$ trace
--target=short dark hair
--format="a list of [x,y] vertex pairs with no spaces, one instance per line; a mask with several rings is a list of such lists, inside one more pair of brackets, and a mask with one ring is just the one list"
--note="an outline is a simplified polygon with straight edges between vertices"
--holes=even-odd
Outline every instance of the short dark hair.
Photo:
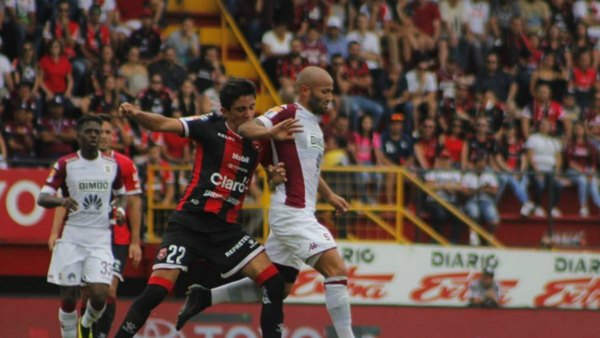
[[102,123],[102,119],[99,117],[95,115],[85,115],[83,116],[77,120],[76,129],[78,131],[80,131],[82,128],[84,124],[91,122],[95,122],[101,125]]
[[232,77],[225,83],[220,93],[220,100],[221,104],[225,109],[230,110],[234,102],[238,99],[243,96],[250,96],[256,97],[256,87],[253,82],[243,78],[238,78]]
[[112,121],[112,117],[108,114],[103,113],[101,114],[95,114],[101,121],[102,122],[107,122],[111,123]]

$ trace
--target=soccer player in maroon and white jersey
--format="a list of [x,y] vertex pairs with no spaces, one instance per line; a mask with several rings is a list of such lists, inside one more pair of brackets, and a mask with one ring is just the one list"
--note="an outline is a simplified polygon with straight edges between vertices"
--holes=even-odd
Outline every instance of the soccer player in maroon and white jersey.
[[[262,116],[242,125],[239,130],[242,136],[252,139],[268,139],[270,127],[289,119],[297,119],[301,124],[301,131],[294,134],[294,140],[271,140],[272,157],[269,159],[274,163],[285,162],[287,180],[276,187],[276,192],[272,195],[269,213],[270,234],[265,246],[270,259],[274,262],[286,280],[286,294],[290,292],[302,264],[305,263],[312,266],[324,276],[326,307],[331,317],[338,337],[343,338],[354,337],[351,325],[351,315],[347,284],[347,273],[344,261],[338,251],[333,237],[326,227],[318,223],[315,216],[317,191],[338,211],[346,211],[349,206],[346,200],[334,193],[320,176],[320,170],[324,147],[323,134],[319,125],[319,116],[325,113],[332,101],[333,89],[333,79],[325,70],[312,66],[306,68],[299,73],[297,82],[298,102],[273,108]],[[242,279],[208,291],[198,284],[191,286],[186,301],[177,321],[177,328],[182,327],[187,320],[210,305],[228,302],[254,302],[260,300],[260,294],[255,286],[246,279]]]
[[[256,90],[252,82],[241,79],[229,79],[220,92],[221,110],[222,115],[214,113],[205,116],[176,119],[142,111],[127,103],[121,105],[120,112],[151,131],[170,132],[191,138],[197,145],[191,182],[170,218],[159,249],[147,287],[131,306],[117,333],[115,338],[131,338],[144,324],[153,309],[164,300],[182,271],[187,271],[190,262],[194,259],[203,257],[220,267],[222,276],[226,278],[240,271],[263,289],[262,298],[261,327],[263,336],[280,338],[282,334],[284,279],[266,255],[262,246],[244,232],[236,220],[253,174],[258,164],[262,150],[259,143],[241,137],[237,132],[238,126],[254,117]],[[287,120],[269,129],[270,134],[281,139],[290,139],[298,124],[293,120]]]
[[[106,297],[111,283],[113,258],[110,245],[111,237],[109,216],[112,195],[117,195],[116,201],[119,208],[123,209],[126,205],[125,192],[118,165],[115,160],[101,154],[98,147],[102,120],[95,116],[84,116],[77,121],[77,134],[80,147],[79,151],[60,158],[54,165],[36,203],[45,208],[65,207],[68,213],[60,238],[55,242],[48,274],[48,282],[60,285],[61,305],[59,312],[59,319],[63,338],[89,337],[91,325],[99,319],[105,310]],[[90,298],[86,306],[86,310],[78,324],[76,306],[79,287],[82,282],[88,283],[90,293]],[[63,197],[54,196],[60,188]]]

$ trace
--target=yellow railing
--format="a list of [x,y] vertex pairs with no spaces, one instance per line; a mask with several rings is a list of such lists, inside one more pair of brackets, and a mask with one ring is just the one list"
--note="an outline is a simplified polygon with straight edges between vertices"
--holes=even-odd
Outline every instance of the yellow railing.
[[[500,248],[504,246],[496,238],[463,213],[456,207],[440,198],[411,172],[399,167],[370,167],[348,166],[342,167],[323,168],[322,174],[335,191],[347,199],[350,203],[349,212],[345,215],[336,215],[331,206],[320,200],[317,204],[317,216],[339,239],[356,240],[369,240],[392,241],[401,244],[410,244],[411,242],[405,235],[405,222],[408,221],[438,243],[445,246],[450,245],[449,241],[430,226],[406,205],[405,200],[405,185],[410,185],[430,196],[469,228],[476,232],[494,247]],[[246,218],[241,221],[242,225],[249,226],[247,230],[259,239],[266,240],[268,233],[268,210],[270,193],[264,171],[258,170],[257,188],[261,196],[253,201],[247,199],[243,209]],[[176,200],[166,204],[158,204],[155,197],[157,192],[153,191],[152,184],[148,184],[147,197],[147,242],[159,242],[169,214],[175,207]],[[381,175],[388,184],[395,184],[393,197],[387,199],[387,203],[372,203],[363,200],[371,190],[357,183],[357,176],[364,173]],[[184,176],[189,176],[191,166],[174,166],[170,167],[148,166],[147,172],[148,182],[155,182],[158,171],[165,170],[178,171]],[[188,181],[182,180],[180,190],[184,189]],[[376,193],[381,197],[380,191]]]
[[[234,20],[221,0],[215,0],[220,8],[221,14],[221,28],[222,32],[225,32],[228,25],[243,49],[250,62],[257,72],[258,73],[261,85],[266,89],[277,105],[283,104],[278,94],[276,89],[265,72],[258,59]],[[222,57],[224,61],[228,59],[228,47],[226,35],[225,33],[221,42]]]

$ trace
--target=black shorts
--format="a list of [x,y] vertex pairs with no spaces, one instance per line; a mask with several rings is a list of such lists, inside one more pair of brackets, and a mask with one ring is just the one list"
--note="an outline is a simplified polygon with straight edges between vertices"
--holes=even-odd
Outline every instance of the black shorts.
[[128,257],[129,249],[129,245],[124,245],[112,244],[112,251],[114,259],[113,268],[113,276],[118,278],[122,282],[124,281],[123,274],[125,270],[126,264]]
[[258,242],[244,232],[239,224],[227,223],[216,215],[209,213],[178,211],[171,216],[158,252],[154,262],[153,269],[180,269],[186,272],[191,262],[200,258],[204,258],[217,266],[223,278],[227,278],[238,272],[254,258],[265,249]]

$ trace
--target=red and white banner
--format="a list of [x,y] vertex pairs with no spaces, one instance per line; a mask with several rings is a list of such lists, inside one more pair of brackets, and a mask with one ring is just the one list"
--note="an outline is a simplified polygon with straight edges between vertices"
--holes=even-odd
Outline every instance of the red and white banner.
[[[353,304],[440,306],[465,306],[468,301],[469,283],[479,278],[482,268],[489,265],[495,268],[495,279],[501,288],[501,303],[503,307],[540,307],[582,309],[600,309],[600,254],[590,253],[568,253],[530,250],[502,250],[465,247],[444,247],[424,245],[405,246],[394,244],[363,244],[341,243],[339,249],[346,262],[349,275],[349,291]],[[298,303],[319,303],[324,301],[324,289],[320,275],[306,266],[301,272],[288,301]]]
[[17,243],[46,243],[50,232],[51,224],[53,215],[53,211],[42,208],[36,204],[36,200],[50,170],[32,169],[11,169],[9,170],[0,170],[0,242]]

